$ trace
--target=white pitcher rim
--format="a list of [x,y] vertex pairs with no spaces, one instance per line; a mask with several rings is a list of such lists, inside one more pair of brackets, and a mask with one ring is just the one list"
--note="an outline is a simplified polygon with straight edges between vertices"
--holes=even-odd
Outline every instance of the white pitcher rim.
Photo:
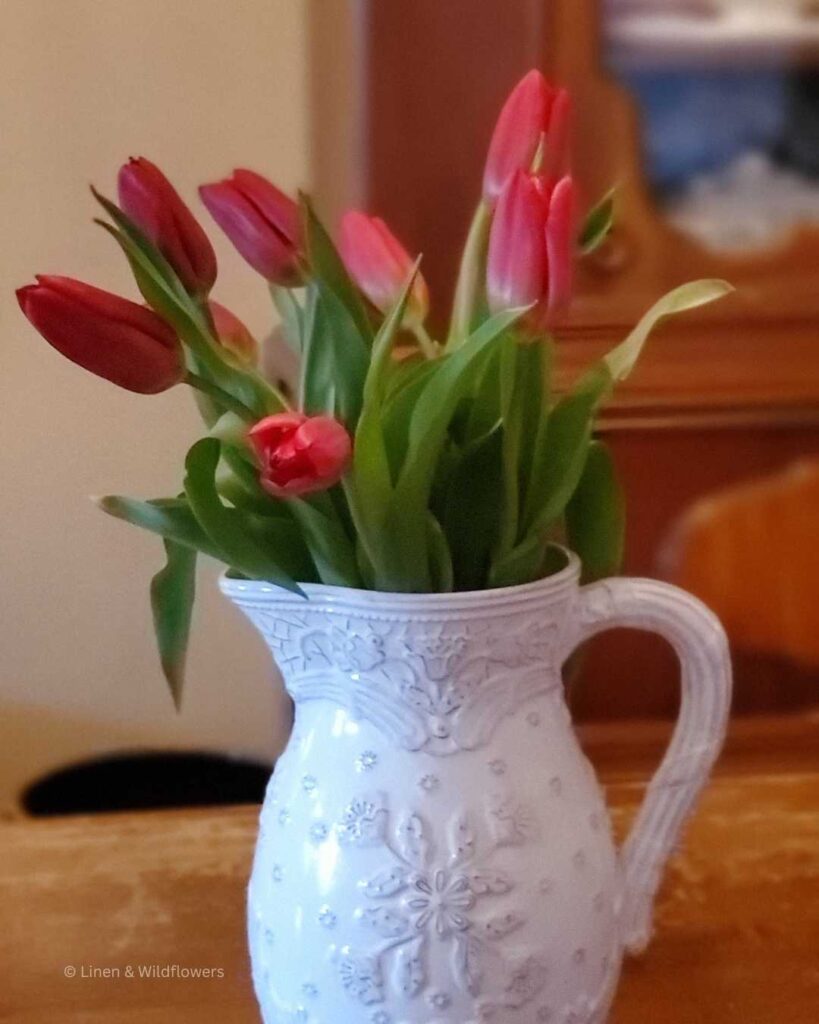
[[559,545],[553,545],[566,557],[566,565],[556,572],[531,582],[505,587],[469,591],[410,593],[370,590],[317,583],[299,583],[304,597],[269,582],[230,578],[226,572],[219,577],[221,592],[239,604],[247,602],[289,606],[294,609],[305,609],[311,606],[332,606],[349,610],[357,607],[367,611],[379,611],[392,610],[398,612],[425,611],[438,609],[451,611],[480,606],[495,606],[515,603],[521,600],[551,596],[570,586],[576,585],[580,575],[580,560],[574,552]]

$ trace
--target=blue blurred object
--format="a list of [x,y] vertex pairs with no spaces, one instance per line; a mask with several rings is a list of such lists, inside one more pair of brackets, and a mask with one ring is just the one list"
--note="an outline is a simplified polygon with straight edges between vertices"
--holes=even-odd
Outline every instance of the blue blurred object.
[[748,151],[773,154],[781,149],[789,120],[791,97],[788,70],[673,69],[659,70],[622,71],[619,77],[635,96],[643,117],[643,142],[647,173],[654,188],[662,194],[669,195],[683,188],[692,176],[720,169]]

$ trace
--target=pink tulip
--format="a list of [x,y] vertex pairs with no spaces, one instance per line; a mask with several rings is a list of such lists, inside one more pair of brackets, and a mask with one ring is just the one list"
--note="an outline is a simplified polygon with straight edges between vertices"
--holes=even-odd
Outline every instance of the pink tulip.
[[535,170],[533,166],[539,147],[543,141],[543,170],[549,181],[568,171],[568,140],[569,96],[565,89],[555,89],[538,70],[532,69],[518,84],[509,95],[501,111],[492,136],[484,170],[483,199],[492,206],[496,202],[507,180],[518,170],[529,172]]
[[263,488],[271,494],[281,498],[294,497],[329,488],[338,481],[349,464],[352,448],[350,436],[339,422],[328,416],[309,417],[299,411],[271,415],[257,423],[249,432],[249,439],[260,462],[260,482]]
[[208,304],[211,313],[217,338],[221,345],[241,362],[253,366],[258,362],[258,343],[245,325],[229,309],[212,300]]
[[20,288],[16,294],[23,313],[49,343],[71,361],[127,390],[147,394],[161,392],[180,382],[185,374],[185,365],[179,340],[170,326],[151,310],[118,296],[69,278],[49,275],[37,275],[37,284]]
[[571,176],[564,176],[557,184],[552,191],[545,228],[548,275],[547,313],[549,318],[553,319],[565,311],[570,303],[572,290],[576,225],[576,190]]
[[538,173],[550,182],[554,182],[570,173],[571,96],[566,89],[562,88],[555,91],[551,105],[544,138],[543,157]]
[[302,274],[300,265],[301,231],[299,212],[296,203],[263,177],[249,170],[236,169],[232,177],[216,183],[201,186],[199,192],[205,206],[245,260],[267,280],[287,287],[301,284]]
[[168,180],[156,166],[145,158],[131,158],[120,170],[118,178],[118,194],[121,208],[157,247],[175,270],[185,288],[192,294],[206,294],[213,287],[217,274],[216,257],[211,244],[204,231]]
[[532,306],[525,320],[535,331],[552,326],[570,300],[574,246],[574,186],[570,177],[565,177],[551,190],[544,179],[519,170],[508,180],[499,197],[490,233],[487,263],[487,297],[492,312],[523,306]]
[[[393,306],[399,297],[414,263],[407,251],[391,232],[383,220],[352,209],[343,215],[340,227],[339,246],[342,258],[349,273],[372,304],[384,314]],[[419,272],[415,277],[408,301],[405,316],[407,322],[421,324],[426,318],[429,308],[428,287]]]
[[487,296],[492,312],[510,308],[533,305],[541,300],[547,275],[547,264],[544,232],[548,203],[534,177],[518,169],[508,181],[499,196],[490,234],[487,261]]

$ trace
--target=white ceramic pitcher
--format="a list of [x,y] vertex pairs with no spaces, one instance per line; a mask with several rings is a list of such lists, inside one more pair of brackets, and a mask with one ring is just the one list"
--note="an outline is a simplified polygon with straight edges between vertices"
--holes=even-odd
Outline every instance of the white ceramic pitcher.
[[[666,860],[719,751],[726,726],[731,684],[726,639],[717,619],[700,603],[675,587],[649,580],[611,579],[580,588],[577,559],[570,555],[565,570],[541,581],[508,589],[456,594],[400,595],[306,584],[307,600],[265,584],[224,579],[221,587],[254,623],[268,643],[297,708],[293,734],[275,769],[265,798],[249,895],[249,931],[254,983],[264,1023],[349,1024],[603,1024],[613,996],[624,951],[640,951],[650,937],[652,904]],[[574,735],[561,684],[561,665],[582,640],[614,625],[657,631],[673,645],[682,663],[682,705],[674,737],[622,852],[615,850],[603,793]]]

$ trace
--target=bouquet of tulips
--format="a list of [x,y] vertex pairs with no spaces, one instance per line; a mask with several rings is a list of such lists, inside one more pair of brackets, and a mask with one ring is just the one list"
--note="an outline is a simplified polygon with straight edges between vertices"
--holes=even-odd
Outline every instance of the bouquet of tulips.
[[195,562],[200,552],[226,563],[231,574],[296,590],[304,581],[404,593],[505,587],[537,579],[556,569],[554,540],[564,540],[580,555],[587,580],[616,570],[622,551],[623,503],[606,446],[593,438],[594,415],[617,381],[629,375],[654,324],[664,316],[714,300],[729,289],[722,281],[703,281],[682,286],[657,303],[624,341],[584,373],[569,392],[553,398],[549,384],[557,330],[571,295],[573,262],[602,242],[612,223],[612,195],[606,196],[581,219],[568,157],[570,98],[532,70],[505,102],[490,142],[480,200],[465,245],[448,332],[435,339],[428,330],[429,294],[419,267],[381,219],[352,210],[342,218],[337,249],[304,195],[296,202],[251,170],[236,170],[229,179],[200,187],[201,201],[244,258],[267,282],[287,340],[301,359],[297,394],[285,394],[257,370],[258,345],[237,317],[209,297],[217,277],[215,253],[204,231],[162,172],[146,159],[133,159],[119,170],[117,205],[93,191],[109,220],[98,221],[125,252],[145,306],[69,278],[43,275],[17,293],[24,314],[51,345],[73,362],[130,391],[149,395],[184,383],[195,390],[206,433],[187,453],[182,491],[174,497],[143,500],[112,496],[98,500],[104,511],[163,537],[167,561],[150,586],[162,666],[178,704],[195,590]]

